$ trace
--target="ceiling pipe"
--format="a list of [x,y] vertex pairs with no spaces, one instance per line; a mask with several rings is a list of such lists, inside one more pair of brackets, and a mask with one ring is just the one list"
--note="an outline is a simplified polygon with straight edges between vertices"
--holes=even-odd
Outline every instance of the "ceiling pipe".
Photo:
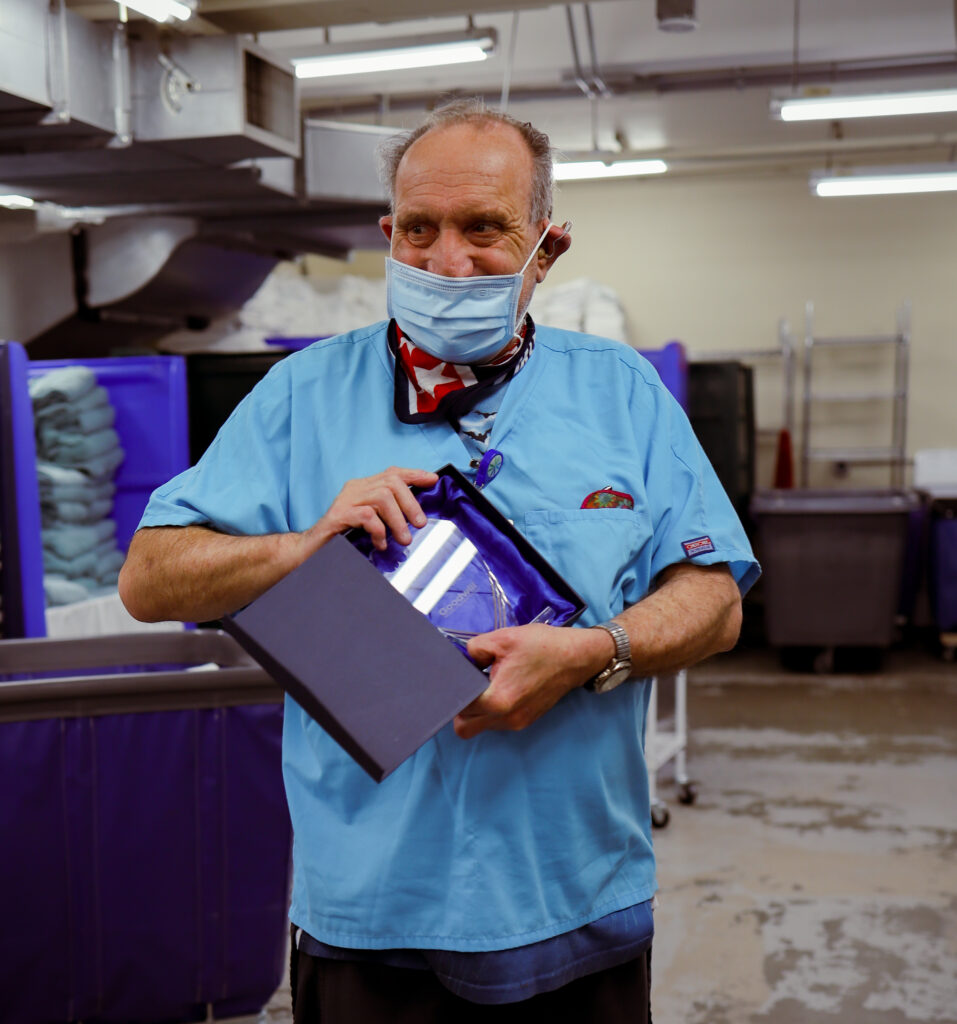
[[[680,162],[715,161],[743,161],[759,159],[778,160],[783,158],[820,157],[830,154],[838,158],[844,154],[850,155],[908,150],[942,149],[957,145],[957,132],[879,137],[864,139],[829,139],[801,142],[784,142],[771,144],[677,149],[671,148],[649,149],[621,149],[608,154],[614,160],[631,159],[666,159],[671,167]],[[594,158],[594,152],[587,150],[578,151],[562,149],[563,156],[569,160]]]
[[582,69],[578,49],[577,36],[571,5],[566,5],[565,9],[569,38],[574,66],[573,80],[582,93],[589,99],[593,98],[594,92],[592,85],[586,78]]
[[[717,68],[700,71],[674,71],[656,72],[637,66],[605,67],[602,79],[613,96],[739,90],[743,88],[790,87],[795,79],[793,64]],[[805,63],[800,69],[797,78],[798,85],[825,82],[831,85],[848,82],[957,75],[957,56],[952,50],[897,59],[870,58],[850,61]],[[379,103],[378,96],[341,97],[303,96],[302,108],[305,115],[356,116],[376,113]],[[531,86],[513,87],[510,92],[511,103],[568,100],[585,92],[578,80],[579,72],[572,72],[557,86]],[[392,93],[390,105],[393,110],[430,109],[436,100],[435,92]],[[497,97],[479,93],[488,102],[494,103]]]
[[503,77],[503,82],[499,106],[500,111],[507,111],[510,93],[511,79],[514,68],[520,11],[516,10],[513,13],[508,52]]
[[590,4],[584,2],[583,7],[585,19],[587,41],[589,48],[591,67],[591,81],[594,88],[603,96],[610,96],[610,91],[603,79],[600,69],[597,54]]

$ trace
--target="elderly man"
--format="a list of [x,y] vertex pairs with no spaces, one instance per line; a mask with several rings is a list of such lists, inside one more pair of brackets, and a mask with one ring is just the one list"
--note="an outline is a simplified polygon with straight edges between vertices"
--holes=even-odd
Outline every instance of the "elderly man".
[[383,160],[392,213],[379,222],[391,245],[387,271],[390,320],[321,342],[280,362],[237,409],[199,464],[153,494],[119,581],[126,606],[139,619],[209,620],[246,605],[344,529],[361,526],[381,548],[389,533],[406,545],[424,518],[412,488],[436,481],[430,469],[451,462],[471,477],[587,601],[583,629],[530,624],[479,635],[468,644],[471,656],[491,670],[487,690],[381,784],[374,783],[293,701],[286,699],[283,771],[294,830],[292,989],[296,1022],[530,1020],[536,1012],[559,1020],[648,1021],[654,871],[643,735],[650,675],[683,667],[735,644],[743,592],[759,572],[745,536],[685,417],[647,362],[623,344],[535,325],[525,313],[534,290],[571,242],[567,231],[551,223],[551,152],[545,135],[505,115],[467,103],[438,110],[419,130],[391,141]]

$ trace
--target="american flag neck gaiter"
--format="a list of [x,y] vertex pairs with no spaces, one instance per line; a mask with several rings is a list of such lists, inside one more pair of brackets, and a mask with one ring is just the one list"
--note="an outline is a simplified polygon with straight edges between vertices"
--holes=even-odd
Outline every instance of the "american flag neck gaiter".
[[406,423],[419,423],[447,419],[458,430],[458,418],[472,408],[481,397],[514,377],[529,359],[534,346],[534,322],[527,315],[519,334],[494,363],[470,365],[446,362],[416,347],[413,341],[404,335],[394,320],[390,321],[387,333],[389,347],[395,359],[394,386],[394,410],[400,421]]

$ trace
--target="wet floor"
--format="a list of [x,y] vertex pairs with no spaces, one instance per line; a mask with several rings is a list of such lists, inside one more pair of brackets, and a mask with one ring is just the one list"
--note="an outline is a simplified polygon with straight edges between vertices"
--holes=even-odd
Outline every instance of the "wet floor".
[[[772,652],[746,652],[718,658],[691,672],[689,687],[689,770],[699,793],[694,806],[679,805],[665,768],[660,777],[660,796],[669,802],[670,824],[655,833],[661,891],[656,920],[653,993],[654,1014],[657,1024],[883,1024],[957,1023],[957,669],[925,655],[892,655],[879,674],[820,676],[783,672]],[[272,1024],[289,1024],[288,988],[279,991],[262,1018]]]

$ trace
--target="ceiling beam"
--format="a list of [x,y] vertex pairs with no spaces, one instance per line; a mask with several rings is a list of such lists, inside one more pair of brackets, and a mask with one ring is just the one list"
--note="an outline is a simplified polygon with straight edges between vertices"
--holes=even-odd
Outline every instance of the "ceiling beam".
[[[541,9],[553,5],[555,0],[430,0],[200,0],[196,16],[177,28],[184,32],[192,32],[191,25],[197,25],[202,32],[256,33],[269,31],[328,27],[368,23],[386,23],[434,17],[464,16],[521,10]],[[68,7],[91,20],[116,20],[116,4],[105,0],[67,0]]]

